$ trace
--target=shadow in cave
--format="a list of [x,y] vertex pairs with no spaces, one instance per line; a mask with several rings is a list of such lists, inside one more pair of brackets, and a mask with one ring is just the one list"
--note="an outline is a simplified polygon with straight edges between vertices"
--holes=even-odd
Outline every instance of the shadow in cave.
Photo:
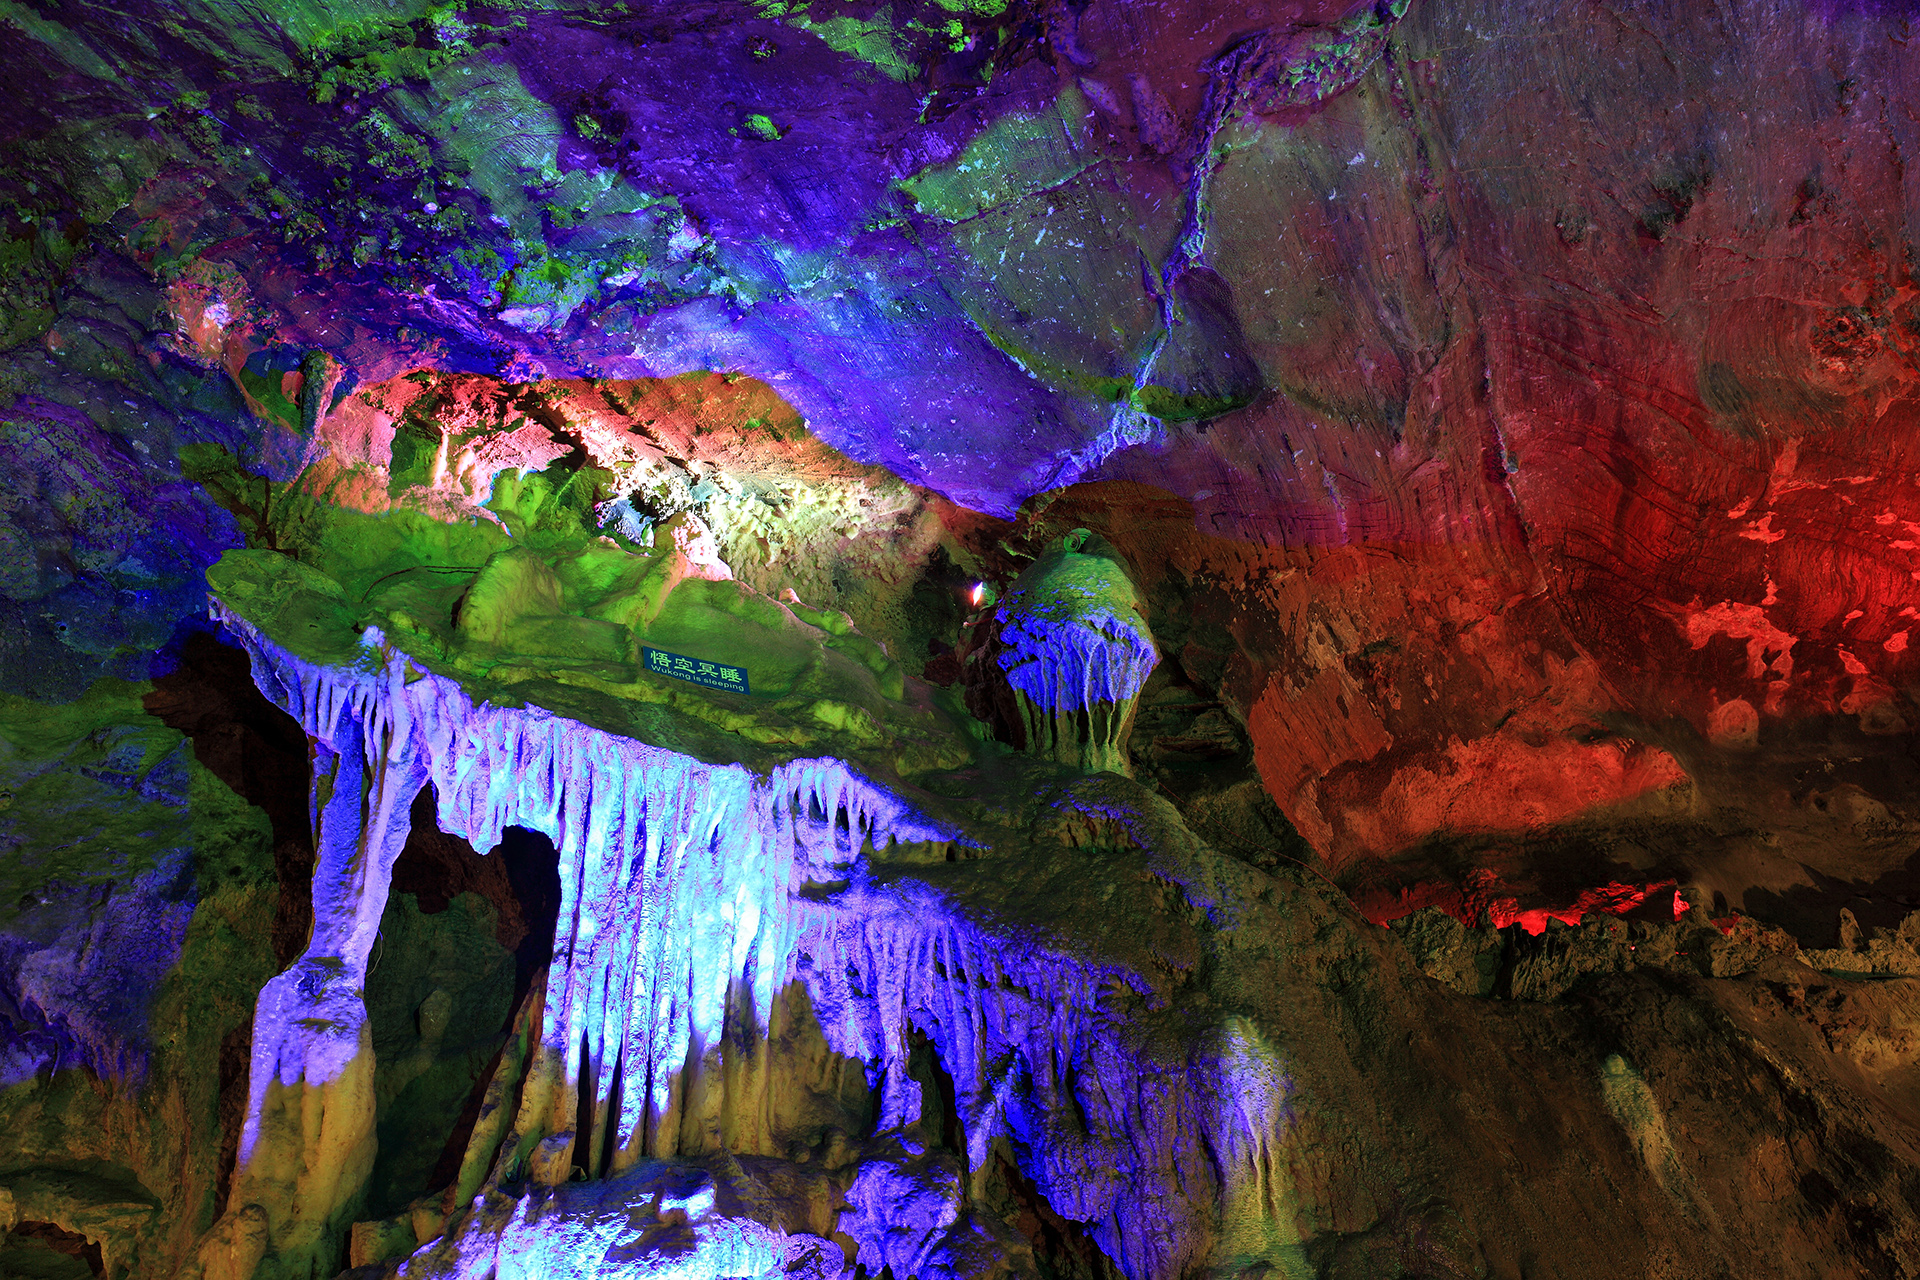
[[1525,906],[1563,906],[1575,902],[1585,891],[1615,882],[1633,884],[1684,878],[1684,868],[1659,861],[1637,866],[1626,846],[1630,832],[1565,825],[1518,833],[1437,833],[1391,858],[1358,859],[1339,869],[1336,882],[1356,902],[1390,900],[1433,884],[1471,886],[1493,873],[1498,895],[1516,895]]
[[497,941],[515,955],[514,1009],[518,1009],[536,975],[550,961],[560,897],[557,850],[547,836],[518,826],[505,827],[500,844],[486,856],[476,852],[466,840],[437,829],[434,792],[429,785],[416,797],[410,813],[410,836],[393,868],[391,893],[413,894],[423,915],[443,913],[460,894],[472,892],[487,900],[497,915]]
[[[1089,1234],[1085,1224],[1060,1215],[1032,1179],[1021,1172],[1001,1142],[989,1155],[982,1196],[968,1207],[978,1225],[983,1217],[996,1219],[1031,1245],[1035,1273],[1043,1280],[1118,1280],[1118,1270]],[[916,1027],[909,1026],[907,1074],[922,1086],[918,1139],[930,1150],[948,1152],[958,1160],[960,1184],[964,1187],[972,1183],[967,1144],[954,1078],[945,1066],[934,1039]]]
[[908,1032],[908,1057],[907,1074],[922,1086],[922,1099],[920,1125],[922,1139],[927,1145],[954,1153],[960,1158],[963,1182],[966,1174],[967,1146],[958,1106],[956,1084],[940,1058],[937,1047],[930,1037],[916,1027],[910,1026]]
[[988,1185],[983,1198],[986,1208],[997,1215],[1031,1244],[1036,1273],[1044,1280],[1119,1280],[1120,1272],[1088,1233],[1085,1224],[1060,1215],[1032,1180],[1025,1176],[1003,1151],[992,1154]]
[[0,1234],[0,1275],[20,1277],[25,1280],[79,1280],[83,1277],[103,1277],[106,1273],[102,1247],[79,1233],[42,1221],[20,1221]]
[[1783,890],[1749,888],[1736,906],[1745,913],[1783,928],[1804,947],[1826,949],[1840,946],[1840,910],[1849,910],[1868,937],[1876,930],[1894,930],[1910,914],[1920,910],[1920,850],[1916,850],[1904,863],[1871,880],[1847,880],[1825,874],[1809,866],[1804,869],[1811,883]]
[[557,849],[546,836],[520,827],[506,827],[499,847],[482,856],[465,840],[436,828],[434,791],[428,786],[413,801],[409,838],[394,866],[391,891],[366,991],[375,1029],[377,1094],[382,1105],[376,1166],[370,1184],[369,1215],[380,1218],[454,1182],[516,1015],[552,956],[560,896]]
[[[254,683],[248,653],[224,640],[216,629],[190,631],[171,655],[173,668],[155,677],[143,703],[147,712],[190,739],[197,762],[269,818],[277,889],[271,935],[276,965],[282,969],[304,950],[312,925],[311,880],[314,861],[308,740],[299,723],[265,697]],[[252,1008],[222,1036],[216,1069],[221,1151],[217,1166],[215,1216],[225,1212],[244,1117],[251,1046]]]
[[312,929],[311,880],[314,857],[309,802],[309,754],[307,738],[299,723],[267,699],[255,685],[247,652],[222,640],[216,632],[194,631],[180,644],[174,669],[153,679],[153,689],[143,700],[146,711],[191,740],[197,762],[268,816],[271,825],[274,862],[279,888],[272,934],[276,961],[283,968],[302,952]]
[[1621,723],[1633,736],[1668,750],[1683,765],[1698,791],[1697,809],[1707,817],[1674,825],[1663,849],[1657,831],[1645,844],[1660,854],[1664,871],[1712,888],[1714,915],[1740,912],[1790,933],[1802,947],[1825,949],[1839,944],[1839,910],[1848,908],[1865,929],[1892,928],[1920,905],[1920,856],[1910,836],[1920,816],[1912,798],[1920,794],[1920,734],[1869,727],[1859,715],[1806,715],[1763,724],[1758,743],[1745,750],[1715,749],[1688,722],[1676,718],[1652,726]]

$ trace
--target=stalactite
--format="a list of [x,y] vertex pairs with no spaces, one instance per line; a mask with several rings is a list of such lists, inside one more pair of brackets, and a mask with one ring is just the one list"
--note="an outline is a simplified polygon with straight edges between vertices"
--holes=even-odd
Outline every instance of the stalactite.
[[[1040,950],[1013,948],[932,903],[875,898],[856,911],[822,912],[800,939],[804,971],[830,1044],[840,1053],[885,1064],[883,1128],[906,1125],[919,1115],[919,1087],[904,1074],[908,1031],[927,1035],[954,1083],[974,1197],[981,1195],[996,1145],[1009,1142],[1029,1156],[1020,1166],[1060,1214],[1089,1225],[1094,1239],[1129,1277],[1180,1275],[1202,1260],[1192,1255],[1194,1222],[1180,1222],[1168,1189],[1212,1185],[1234,1197],[1221,1211],[1230,1215],[1261,1178],[1272,1179],[1271,1155],[1284,1132],[1288,1082],[1272,1052],[1249,1026],[1239,1025],[1177,1064],[1137,1057],[1124,1047],[1132,1037],[1099,1007],[1101,989],[1128,976]],[[878,1252],[861,1260],[874,1270],[888,1260]]]
[[1030,752],[1090,772],[1131,773],[1126,748],[1139,693],[1159,658],[1136,591],[1116,555],[1096,537],[1079,530],[1024,571],[996,611],[998,663],[1013,690]]
[[[1020,1168],[1061,1215],[1083,1223],[1124,1274],[1142,1279],[1190,1270],[1213,1218],[1272,1171],[1286,1083],[1252,1031],[1179,1062],[1159,1061],[1101,1005],[1102,992],[1133,981],[1126,973],[993,936],[925,889],[881,888],[864,877],[862,852],[898,846],[939,847],[963,840],[834,759],[797,759],[759,777],[740,765],[711,765],[530,708],[477,705],[455,682],[416,670],[371,630],[358,669],[314,668],[230,614],[225,621],[251,649],[260,682],[321,743],[333,743],[340,773],[321,823],[325,837],[356,766],[432,782],[440,827],[490,850],[508,824],[545,832],[558,849],[561,899],[555,949],[517,1110],[495,1172],[555,1186],[575,1168],[629,1177],[646,1160],[709,1157],[725,1149],[728,1026],[749,1026],[762,1039],[784,988],[799,979],[832,1051],[863,1063],[882,1100],[877,1130],[911,1164],[924,1099],[907,1066],[914,1034],[928,1038],[953,1082],[972,1195],[979,1196],[996,1150],[1018,1152]],[[316,938],[352,938],[385,899],[385,867],[374,856],[358,889],[316,898]],[[940,1233],[962,1230],[941,1210],[905,1245],[912,1223],[888,1223],[887,1240],[859,1240],[873,1270],[902,1248],[930,1258]],[[1076,688],[1113,696],[1139,687],[1151,648],[1078,679]],[[370,826],[359,847],[385,850],[392,807],[356,808]],[[280,990],[312,968],[304,959],[262,993],[263,1012]],[[249,1125],[258,1123],[263,1084],[256,1079]],[[256,1069],[269,1079],[275,1065],[256,1051]]]

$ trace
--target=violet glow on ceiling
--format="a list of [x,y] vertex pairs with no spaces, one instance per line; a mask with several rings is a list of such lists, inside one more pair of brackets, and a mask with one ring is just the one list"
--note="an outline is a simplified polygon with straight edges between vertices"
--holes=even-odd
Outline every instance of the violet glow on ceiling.
[[[1490,0],[697,0],[549,6],[0,0],[0,196],[0,792],[1,873],[0,1050],[0,1190],[47,1239],[188,1280],[329,1276],[1006,1278],[1420,1275],[1766,1270],[1773,1253],[1890,1274],[1910,1265],[1912,1017],[1893,978],[1920,972],[1912,863],[1919,340],[1906,169],[1920,56],[1895,5]],[[245,645],[307,785],[268,820],[215,686],[147,713],[212,584],[218,634]],[[559,919],[549,965],[499,864],[509,826],[553,859]],[[660,680],[646,653],[712,674]]]
[[[1259,383],[1224,280],[1206,262],[1214,137],[1232,114],[1340,92],[1371,64],[1406,5],[1384,2],[1333,15],[1296,3],[1208,36],[1236,53],[1160,89],[1100,75],[1065,12],[1046,22],[999,3],[826,15],[784,5],[502,14],[443,5],[419,16],[350,15],[288,6],[277,30],[227,29],[226,76],[182,93],[168,78],[200,57],[182,32],[76,14],[78,38],[99,44],[128,93],[166,99],[123,144],[150,148],[159,125],[186,128],[246,193],[234,214],[250,227],[243,257],[304,259],[320,280],[244,269],[247,297],[208,276],[205,321],[217,330],[249,324],[252,303],[276,308],[278,345],[332,351],[362,384],[403,370],[403,351],[430,333],[442,368],[526,379],[581,371],[626,378],[730,368],[766,378],[836,446],[976,509],[1009,515],[1028,495],[1077,480],[1117,449],[1161,439],[1166,425],[1246,403]],[[144,192],[132,240],[157,266],[190,265],[190,244],[216,227],[168,187]],[[1162,123],[1168,91],[1202,109],[1190,133]],[[1340,19],[1277,44],[1264,26]]]

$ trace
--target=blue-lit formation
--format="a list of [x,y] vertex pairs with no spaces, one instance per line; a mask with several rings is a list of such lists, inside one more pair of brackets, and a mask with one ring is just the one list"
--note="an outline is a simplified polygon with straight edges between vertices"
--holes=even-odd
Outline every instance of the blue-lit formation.
[[1129,772],[1125,747],[1135,701],[1159,659],[1134,585],[1115,556],[1099,554],[1099,543],[1081,530],[1032,565],[1016,582],[997,610],[1000,668],[1021,699],[1029,750],[1090,771]]
[[[1004,1158],[1131,1278],[1184,1274],[1228,1242],[1283,1260],[1295,1243],[1272,1210],[1287,1181],[1282,1155],[1290,1086],[1276,1056],[1251,1026],[1232,1022],[1166,1061],[1113,1011],[1116,989],[1151,1005],[1151,988],[1124,968],[1000,933],[925,880],[869,876],[869,859],[917,850],[935,864],[958,836],[833,759],[795,760],[761,777],[739,765],[708,765],[537,709],[478,705],[453,681],[420,672],[371,629],[356,669],[317,667],[291,655],[233,614],[225,619],[252,651],[257,681],[313,736],[324,791],[313,944],[262,996],[255,1023],[249,1112],[233,1204],[264,1206],[277,1253],[296,1253],[352,1202],[354,1165],[372,1132],[353,1132],[352,1096],[370,1061],[359,988],[413,791],[432,783],[440,827],[489,850],[509,824],[545,832],[557,846],[563,901],[538,1032],[512,1118],[478,1123],[458,1192],[467,1205],[396,1274],[469,1277],[838,1275],[847,1265],[839,1244],[748,1214],[724,1173],[734,1156],[787,1153],[789,1131],[835,1071],[851,1068],[878,1102],[872,1137],[854,1138],[860,1167],[836,1221],[870,1275],[971,1275],[996,1242],[964,1209]],[[964,1152],[930,1149],[929,1101],[911,1066],[915,1038],[931,1046],[951,1083]],[[816,1025],[825,1056],[782,1065],[769,1042]],[[1137,688],[1145,670],[1108,669],[1086,686],[1108,693]]]

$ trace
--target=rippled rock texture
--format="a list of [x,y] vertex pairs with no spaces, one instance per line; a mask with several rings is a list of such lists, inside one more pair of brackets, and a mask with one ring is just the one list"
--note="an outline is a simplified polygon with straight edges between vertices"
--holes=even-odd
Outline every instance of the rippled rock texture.
[[8,0],[0,24],[0,933],[0,1271],[45,1276],[945,1276],[1920,1275],[1916,625],[1917,537],[1910,20],[1899,5],[1770,0],[1680,6],[1480,0],[980,0],[336,6],[198,0],[117,8]]

